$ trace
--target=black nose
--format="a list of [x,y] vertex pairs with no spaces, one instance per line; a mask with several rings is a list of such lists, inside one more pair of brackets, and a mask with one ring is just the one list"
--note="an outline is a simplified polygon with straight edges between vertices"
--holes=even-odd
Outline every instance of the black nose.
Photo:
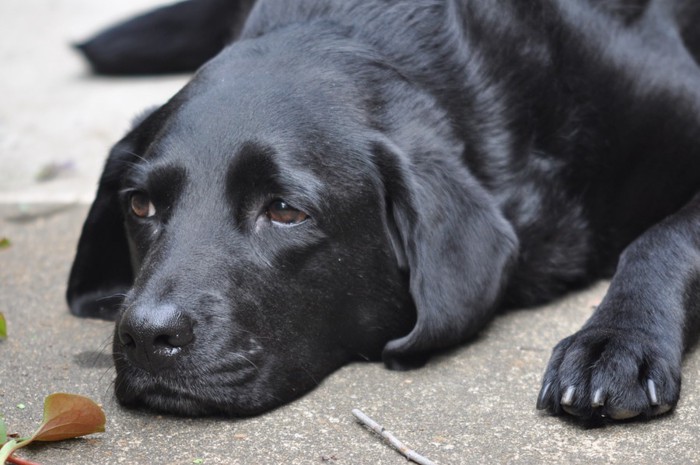
[[163,304],[153,306],[147,306],[143,305],[131,307],[125,311],[117,329],[117,336],[123,347],[126,356],[133,364],[150,372],[155,373],[170,366],[178,357],[186,346],[193,342],[194,338],[192,321],[172,304]]

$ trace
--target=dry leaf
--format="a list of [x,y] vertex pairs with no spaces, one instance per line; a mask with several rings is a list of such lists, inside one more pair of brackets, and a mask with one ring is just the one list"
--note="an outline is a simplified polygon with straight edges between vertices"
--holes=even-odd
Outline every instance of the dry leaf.
[[57,441],[99,432],[104,432],[106,420],[103,410],[89,398],[73,394],[55,393],[46,397],[44,405],[44,422],[31,438],[37,441]]

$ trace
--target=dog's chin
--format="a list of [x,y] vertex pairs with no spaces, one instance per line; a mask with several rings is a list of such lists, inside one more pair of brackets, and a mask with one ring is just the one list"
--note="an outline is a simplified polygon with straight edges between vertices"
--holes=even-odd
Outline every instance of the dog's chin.
[[164,394],[157,389],[150,391],[145,391],[137,394],[120,392],[118,388],[116,391],[118,402],[124,407],[132,409],[149,411],[155,413],[187,417],[192,417],[225,415],[225,413],[214,407],[198,399],[181,396],[174,396],[171,394]]
[[214,416],[238,417],[256,415],[272,409],[292,399],[284,399],[271,395],[272,390],[263,377],[252,369],[230,373],[202,375],[193,374],[189,376],[180,373],[153,375],[143,370],[122,363],[116,365],[117,373],[115,384],[115,395],[120,404],[124,407],[187,417]]

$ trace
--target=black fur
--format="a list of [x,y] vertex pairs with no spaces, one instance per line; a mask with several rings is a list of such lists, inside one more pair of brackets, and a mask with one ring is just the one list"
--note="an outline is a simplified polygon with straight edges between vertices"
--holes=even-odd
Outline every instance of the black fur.
[[88,41],[75,45],[88,59],[95,73],[109,75],[158,74],[192,71],[218,53],[225,45],[238,37],[255,0],[186,0],[161,8],[108,29]]
[[[200,69],[189,84],[166,104],[145,116],[112,151],[81,237],[67,292],[72,312],[78,315],[117,318],[114,346],[119,401],[186,415],[259,413],[300,396],[338,367],[354,359],[382,359],[391,368],[419,367],[433,352],[468,341],[501,308],[539,304],[604,277],[613,277],[609,293],[582,330],[555,347],[537,407],[587,418],[651,416],[668,411],[678,402],[682,353],[698,335],[700,274],[700,49],[697,2],[678,0],[371,0],[259,0],[248,16],[249,3],[227,3],[238,15],[214,26],[211,33],[229,28],[238,39]],[[156,44],[172,32],[159,27],[182,8],[201,10],[201,18],[223,7],[210,0],[195,0],[146,15],[90,41],[88,57],[98,72],[167,72],[205,62],[210,53],[188,53],[190,43],[211,40],[206,30],[186,35],[180,52],[151,46],[102,66],[117,46],[136,52],[140,43]],[[300,215],[295,226],[274,221],[280,198]],[[144,217],[149,198],[155,215],[141,219],[130,208],[131,200]],[[134,40],[131,24],[141,25]]]

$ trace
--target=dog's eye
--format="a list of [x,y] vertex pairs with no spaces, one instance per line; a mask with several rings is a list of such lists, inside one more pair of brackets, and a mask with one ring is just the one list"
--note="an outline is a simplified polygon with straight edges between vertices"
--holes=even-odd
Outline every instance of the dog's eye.
[[132,211],[137,217],[144,218],[151,217],[155,215],[156,211],[155,207],[146,194],[139,192],[134,192],[130,197],[130,206]]
[[273,222],[285,225],[295,225],[304,222],[309,216],[305,213],[292,207],[284,201],[280,199],[276,199],[269,204],[266,211],[267,217]]

